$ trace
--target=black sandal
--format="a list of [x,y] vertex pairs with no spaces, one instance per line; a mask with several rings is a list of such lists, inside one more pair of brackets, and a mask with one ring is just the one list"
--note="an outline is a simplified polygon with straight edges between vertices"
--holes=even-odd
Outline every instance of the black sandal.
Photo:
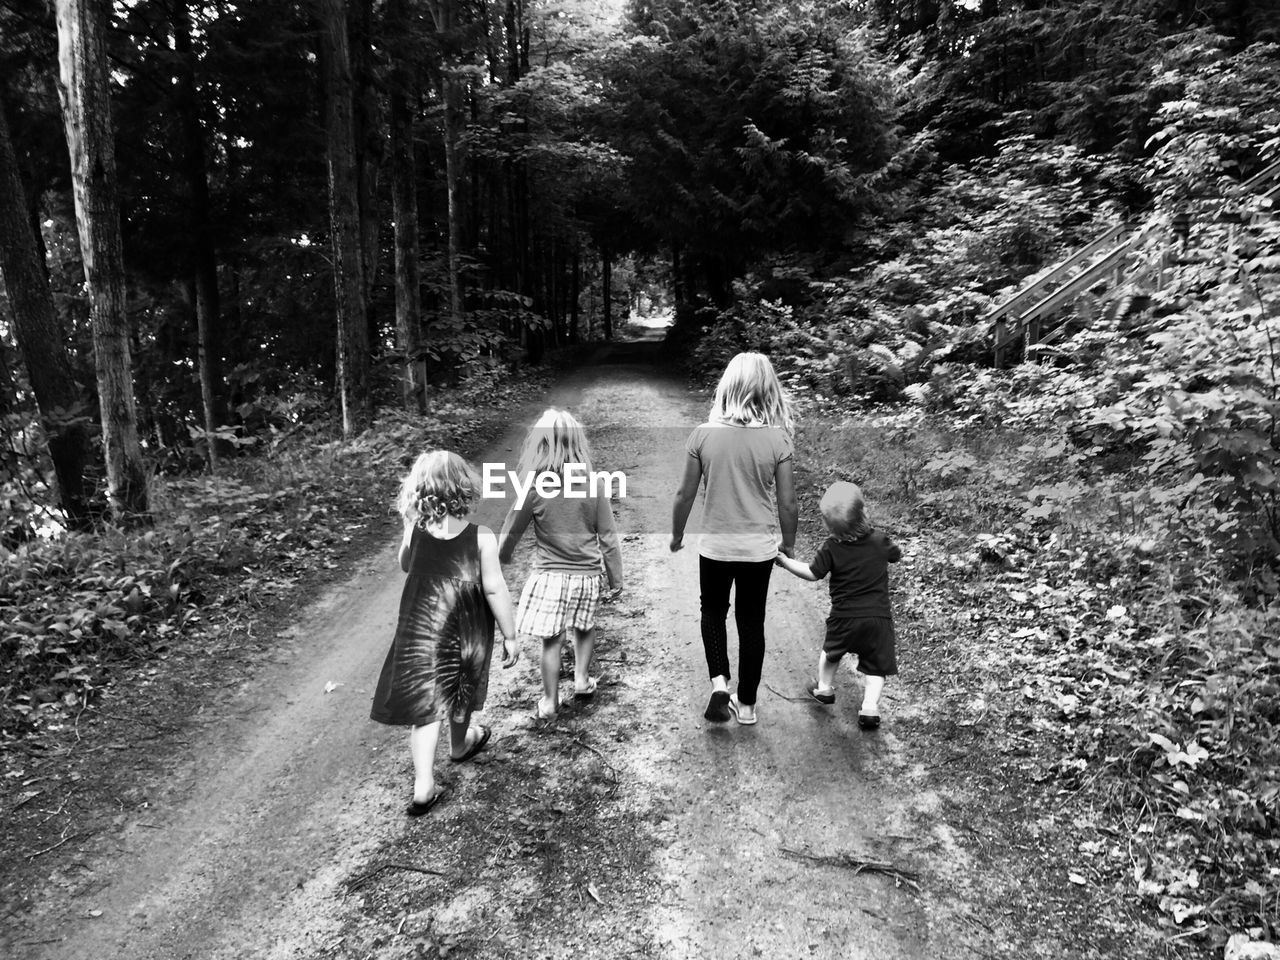
[[410,817],[419,817],[429,812],[436,806],[447,793],[447,789],[441,786],[437,786],[432,796],[423,802],[411,801],[405,812]]
[[727,690],[723,691],[717,690],[712,693],[703,716],[708,720],[714,722],[728,722],[730,718],[730,696]]
[[462,763],[472,759],[484,749],[491,737],[491,728],[481,725],[479,727],[481,734],[473,745],[460,756],[450,758],[452,763]]

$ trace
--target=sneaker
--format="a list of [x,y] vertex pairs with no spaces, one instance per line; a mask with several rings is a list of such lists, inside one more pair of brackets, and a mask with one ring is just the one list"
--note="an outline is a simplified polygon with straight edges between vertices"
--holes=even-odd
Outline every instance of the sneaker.
[[860,712],[858,716],[858,725],[860,729],[870,731],[878,729],[881,723],[881,718],[878,714],[874,715],[867,715]]

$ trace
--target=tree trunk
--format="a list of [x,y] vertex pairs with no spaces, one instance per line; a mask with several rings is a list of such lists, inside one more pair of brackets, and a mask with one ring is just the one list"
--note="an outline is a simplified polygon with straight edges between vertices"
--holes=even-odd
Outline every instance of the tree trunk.
[[77,225],[89,296],[109,498],[114,517],[123,523],[146,519],[148,511],[147,475],[138,439],[116,177],[113,133],[105,42],[107,5],[91,0],[56,0],[60,76],[59,91],[70,160]]
[[[408,42],[400,42],[391,49],[394,63],[390,94],[392,199],[395,225],[395,282],[397,347],[404,360],[403,395],[405,410],[425,414],[427,409],[425,360],[422,355],[421,303],[419,270],[419,230],[415,151],[413,135],[413,108],[417,101],[417,79]],[[410,37],[408,0],[389,0],[388,13],[392,34],[404,40]]]
[[580,340],[579,324],[580,320],[580,309],[579,305],[582,275],[580,246],[575,240],[572,259],[572,281],[570,291],[570,343],[577,344]]
[[26,200],[4,113],[0,108],[0,273],[3,277],[14,320],[14,334],[26,363],[28,376],[41,416],[58,485],[60,502],[71,528],[84,529],[92,525],[91,492],[83,477],[92,457],[90,433],[84,415],[84,399],[66,347],[67,331],[59,321],[28,214]]
[[387,148],[377,87],[375,82],[372,51],[372,0],[357,0],[355,15],[356,29],[352,31],[352,60],[355,72],[353,97],[356,132],[356,157],[359,182],[360,217],[366,309],[370,317],[370,338],[377,327],[372,321],[374,298],[380,263],[380,221],[378,213],[378,187],[381,169]]
[[457,26],[455,0],[431,0],[430,10],[444,55],[440,70],[440,96],[444,109],[443,134],[446,172],[448,225],[448,280],[451,316],[455,319],[461,318],[463,306],[461,267],[463,199],[462,194],[462,161],[460,143],[464,123],[463,108],[464,89],[458,70],[457,40],[453,34]]
[[612,252],[607,243],[601,249],[602,263],[602,290],[603,312],[603,336],[606,341],[613,339],[612,303]]
[[372,418],[369,385],[369,344],[359,196],[359,178],[356,159],[352,77],[348,37],[347,8],[345,0],[318,0],[324,80],[329,206],[334,272],[337,331],[337,386],[341,410],[343,435],[348,437],[366,428]]
[[444,139],[446,168],[448,225],[448,268],[451,316],[456,319],[462,316],[463,302],[461,271],[462,230],[461,220],[463,208],[461,192],[461,153],[459,145],[462,128],[461,86],[455,76],[446,76],[442,82],[442,95],[445,107]]
[[220,338],[220,298],[218,284],[218,266],[213,234],[204,131],[200,119],[194,55],[192,48],[189,0],[177,0],[173,9],[174,48],[178,55],[177,78],[177,101],[183,141],[182,168],[187,184],[190,257],[197,331],[197,362],[210,471],[217,473],[221,446],[214,436],[220,421],[221,378],[217,344]]

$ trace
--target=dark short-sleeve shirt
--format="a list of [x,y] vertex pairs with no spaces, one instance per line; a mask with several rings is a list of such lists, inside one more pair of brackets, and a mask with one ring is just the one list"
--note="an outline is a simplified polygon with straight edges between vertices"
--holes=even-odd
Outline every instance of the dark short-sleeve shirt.
[[873,530],[864,537],[852,542],[829,538],[817,552],[810,566],[812,573],[820,579],[830,574],[831,617],[891,617],[888,583],[888,564],[897,562],[901,557],[901,550],[886,534]]

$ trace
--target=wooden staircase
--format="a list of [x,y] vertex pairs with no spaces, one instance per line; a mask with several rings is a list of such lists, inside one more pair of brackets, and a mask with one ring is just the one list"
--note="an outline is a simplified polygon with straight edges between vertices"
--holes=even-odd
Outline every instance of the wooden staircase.
[[[1171,229],[1167,217],[1158,215],[1141,224],[1123,223],[1115,226],[1044,273],[1032,278],[984,318],[993,338],[995,366],[999,367],[1020,348],[1024,359],[1065,334],[1070,314],[1080,315],[1081,301],[1115,298],[1121,291],[1159,288],[1162,264],[1153,264],[1141,256],[1151,239]],[[1246,193],[1260,193],[1274,203],[1280,201],[1280,160],[1263,169],[1241,185]]]

